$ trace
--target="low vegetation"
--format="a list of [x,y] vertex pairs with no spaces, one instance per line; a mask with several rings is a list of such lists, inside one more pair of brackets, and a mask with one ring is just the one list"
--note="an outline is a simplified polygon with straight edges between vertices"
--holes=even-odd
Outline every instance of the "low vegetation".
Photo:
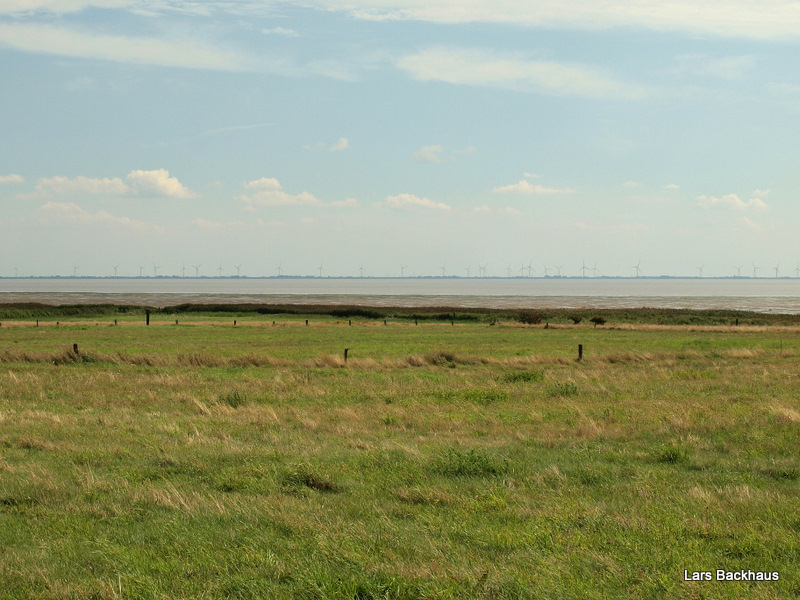
[[[282,312],[152,309],[148,328],[138,307],[50,307],[50,315],[17,306],[1,308],[0,347],[0,599],[232,598],[457,599],[578,598],[795,598],[800,592],[800,461],[796,453],[800,419],[800,327],[794,316],[592,311],[544,311],[540,323],[524,324],[512,314],[463,311],[475,318],[459,319],[448,309],[372,313]],[[778,582],[684,581],[684,571],[778,571]]]

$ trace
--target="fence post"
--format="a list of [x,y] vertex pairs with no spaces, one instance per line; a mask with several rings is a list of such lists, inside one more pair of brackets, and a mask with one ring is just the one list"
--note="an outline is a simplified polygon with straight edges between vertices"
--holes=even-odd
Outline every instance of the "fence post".
[[578,361],[582,361],[583,357],[583,346],[584,345],[580,344],[578,346]]

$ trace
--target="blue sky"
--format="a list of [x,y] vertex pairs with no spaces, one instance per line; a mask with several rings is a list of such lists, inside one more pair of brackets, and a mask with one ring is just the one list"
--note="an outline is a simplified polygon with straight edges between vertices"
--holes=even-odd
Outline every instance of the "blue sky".
[[198,2],[178,0],[5,0],[0,7],[0,275],[63,275],[118,275],[199,273],[252,275],[297,274],[355,275],[388,276],[450,274],[518,275],[529,264],[535,274],[578,275],[584,263],[602,275],[632,276],[637,263],[644,275],[729,275],[775,274],[794,276],[800,260],[800,145],[799,3],[782,0],[636,1],[565,1],[237,0]]

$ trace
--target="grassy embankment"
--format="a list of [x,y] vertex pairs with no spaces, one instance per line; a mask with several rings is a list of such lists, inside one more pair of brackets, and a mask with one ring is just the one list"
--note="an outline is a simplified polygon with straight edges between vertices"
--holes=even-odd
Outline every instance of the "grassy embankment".
[[[746,315],[640,315],[594,328],[586,319],[576,326],[565,314],[544,315],[550,325],[522,326],[498,313],[448,322],[395,315],[386,322],[333,316],[154,312],[152,327],[144,327],[140,310],[43,315],[2,314],[0,346],[0,598],[794,598],[800,593],[800,462],[798,458],[800,346],[793,318]],[[779,571],[778,583],[683,582],[683,571],[719,569]],[[642,322],[661,319],[710,323],[655,328]],[[579,342],[585,347],[585,361],[575,361]]]

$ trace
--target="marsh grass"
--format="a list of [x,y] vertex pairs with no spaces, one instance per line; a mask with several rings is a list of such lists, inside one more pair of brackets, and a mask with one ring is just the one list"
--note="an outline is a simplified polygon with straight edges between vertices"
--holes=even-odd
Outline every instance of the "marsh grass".
[[[550,328],[478,321],[398,323],[351,327],[331,316],[308,327],[288,317],[261,315],[270,321],[232,327],[226,314],[185,314],[179,326],[61,326],[0,328],[0,599],[177,598],[688,598],[794,598],[800,581],[800,462],[796,452],[800,420],[798,340],[770,327],[689,331],[690,326],[622,329],[564,322]],[[683,569],[779,570],[781,581],[761,584],[683,582]],[[574,361],[578,342],[586,346],[585,360]],[[70,356],[73,342],[90,361]]]

